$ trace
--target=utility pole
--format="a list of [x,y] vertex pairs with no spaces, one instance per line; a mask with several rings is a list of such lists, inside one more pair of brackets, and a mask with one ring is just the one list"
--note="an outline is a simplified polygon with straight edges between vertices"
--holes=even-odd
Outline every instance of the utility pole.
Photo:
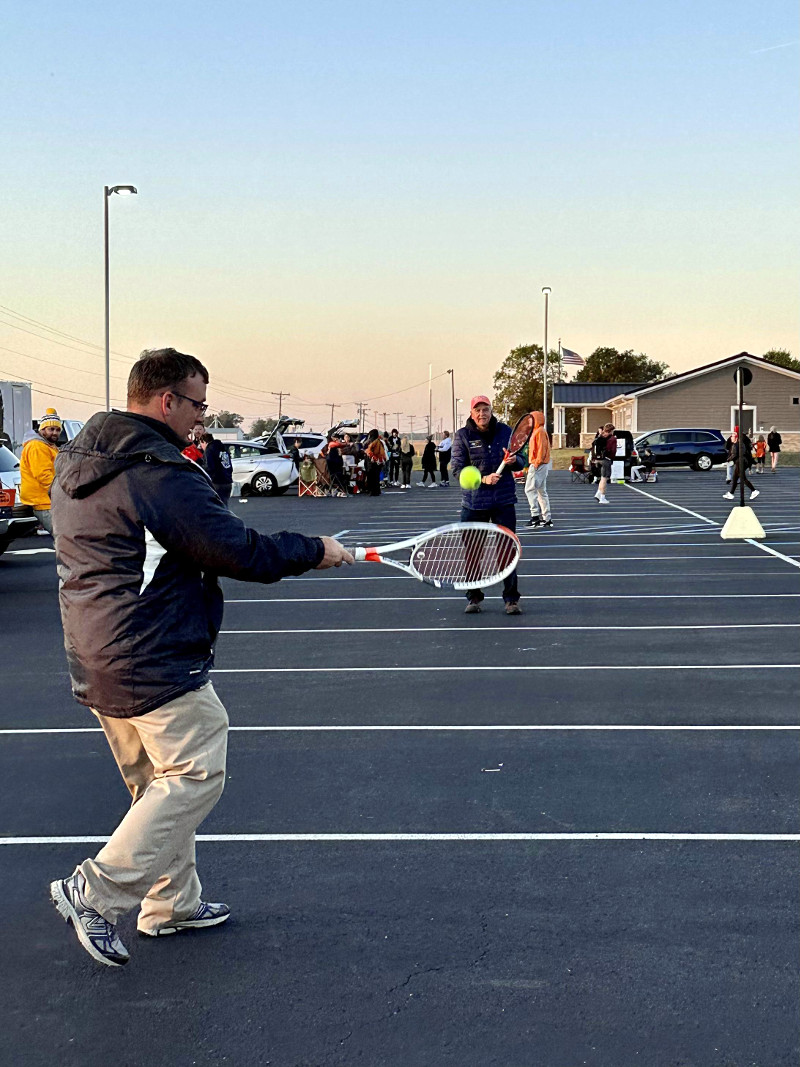
[[414,430],[414,422],[415,416],[410,415],[410,433],[412,442],[413,442]]
[[388,412],[383,412],[382,415],[383,421],[383,425],[384,433],[387,432],[387,423],[386,421]]
[[432,432],[432,364],[429,364],[429,396],[428,419],[428,436],[430,436]]
[[548,400],[548,320],[549,298],[551,291],[550,286],[545,286],[542,290],[545,298],[544,319],[544,348],[543,371],[543,411],[545,422],[545,429],[547,432],[548,426],[547,404]]
[[400,417],[402,413],[398,412],[395,412],[395,427],[399,433],[400,425]]
[[330,427],[333,428],[334,424],[334,416],[335,404],[331,404],[330,407],[331,411],[330,418]]
[[284,397],[288,397],[290,394],[287,392],[276,392],[272,391],[270,394],[277,397],[279,402],[278,413],[278,419],[280,420],[282,413],[282,401]]

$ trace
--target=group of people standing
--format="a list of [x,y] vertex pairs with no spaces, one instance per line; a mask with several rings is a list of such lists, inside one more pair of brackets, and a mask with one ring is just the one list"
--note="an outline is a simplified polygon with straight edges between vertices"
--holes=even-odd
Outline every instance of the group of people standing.
[[748,471],[754,468],[754,473],[763,474],[766,466],[765,459],[768,451],[771,457],[771,471],[775,475],[778,464],[778,456],[781,450],[782,437],[773,425],[766,438],[760,433],[754,446],[749,437],[736,426],[726,441],[727,454],[726,481],[730,486],[723,499],[734,499],[734,493],[739,483],[741,458],[743,462],[742,482],[750,491],[750,500],[755,498],[760,494],[748,477]]

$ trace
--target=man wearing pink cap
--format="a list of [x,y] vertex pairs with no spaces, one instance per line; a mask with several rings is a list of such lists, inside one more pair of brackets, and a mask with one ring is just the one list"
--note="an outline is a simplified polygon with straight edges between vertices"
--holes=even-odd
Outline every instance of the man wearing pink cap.
[[[523,460],[517,456],[512,456],[500,476],[496,473],[505,456],[512,432],[511,428],[493,415],[490,401],[484,394],[472,397],[470,416],[463,427],[457,431],[453,439],[452,454],[452,472],[456,477],[465,466],[474,466],[482,473],[481,483],[477,489],[462,492],[461,522],[474,521],[495,523],[516,531],[516,485],[512,473],[523,468]],[[521,614],[516,570],[504,580],[503,595],[506,613],[510,615]],[[481,589],[468,590],[466,613],[480,613],[484,594]]]

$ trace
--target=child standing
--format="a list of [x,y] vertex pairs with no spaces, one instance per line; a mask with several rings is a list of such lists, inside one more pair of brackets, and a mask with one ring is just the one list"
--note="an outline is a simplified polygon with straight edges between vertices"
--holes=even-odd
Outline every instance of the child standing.
[[755,473],[763,474],[765,469],[765,457],[767,449],[767,443],[763,434],[758,437],[755,446],[755,454],[756,462]]

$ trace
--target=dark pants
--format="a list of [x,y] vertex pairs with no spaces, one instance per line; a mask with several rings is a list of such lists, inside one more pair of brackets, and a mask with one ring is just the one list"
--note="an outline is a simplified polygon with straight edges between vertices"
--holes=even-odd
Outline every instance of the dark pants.
[[400,460],[398,456],[390,455],[389,460],[389,469],[388,478],[390,482],[394,482],[398,480],[400,475]]
[[[475,510],[462,506],[460,517],[460,522],[489,522],[504,526],[514,532],[516,531],[516,516],[514,503],[483,510]],[[520,598],[517,580],[516,568],[503,582],[503,599],[505,603],[517,603]],[[466,594],[468,601],[480,603],[485,597],[482,589],[468,590]]]
[[439,468],[441,481],[444,483],[448,483],[449,479],[448,472],[448,468],[449,460],[439,459]]
[[423,472],[422,483],[426,482],[428,476],[430,475],[432,481],[435,485],[435,469],[423,468]]
[[380,482],[381,465],[368,460],[366,474],[366,492],[370,495],[374,496],[381,495]]
[[231,483],[213,483],[213,487],[223,503],[227,503],[231,494]]
[[[737,486],[739,479],[739,466],[737,462],[734,466],[732,481],[730,487],[729,492],[733,494]],[[754,491],[754,487],[747,476],[747,468],[746,468],[742,479],[745,485],[749,488],[751,492]]]
[[402,467],[402,483],[405,485],[410,485],[413,465],[413,458],[409,460],[403,460],[401,465]]

